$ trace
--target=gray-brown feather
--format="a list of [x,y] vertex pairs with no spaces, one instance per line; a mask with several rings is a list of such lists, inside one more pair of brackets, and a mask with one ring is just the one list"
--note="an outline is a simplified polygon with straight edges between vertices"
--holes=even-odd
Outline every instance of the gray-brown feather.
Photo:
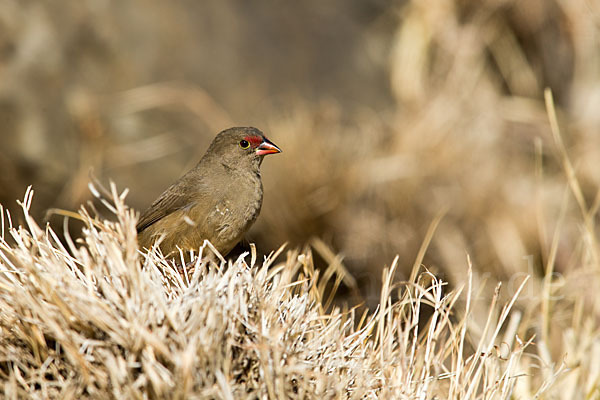
[[[173,254],[178,246],[186,250],[198,249],[207,238],[221,254],[226,254],[239,242],[256,219],[261,209],[263,193],[259,170],[261,158],[250,156],[239,161],[236,147],[228,153],[220,154],[218,149],[211,151],[217,139],[224,140],[218,136],[212,146],[196,167],[188,172],[163,193],[142,215],[137,226],[139,245],[148,248],[161,237],[160,247],[164,254]],[[233,145],[226,142],[222,146]]]

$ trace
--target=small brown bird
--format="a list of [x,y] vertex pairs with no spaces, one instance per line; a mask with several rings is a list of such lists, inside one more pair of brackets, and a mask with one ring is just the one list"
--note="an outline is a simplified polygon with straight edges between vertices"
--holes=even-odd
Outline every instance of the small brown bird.
[[184,250],[197,250],[207,238],[222,255],[226,255],[243,237],[258,216],[262,205],[263,191],[260,173],[260,167],[264,156],[282,152],[279,148],[265,137],[261,131],[252,127],[235,127],[219,132],[198,164],[162,193],[142,215],[137,225],[138,241],[141,247],[150,248],[157,239],[161,238],[160,247],[164,255],[174,255],[178,246]]

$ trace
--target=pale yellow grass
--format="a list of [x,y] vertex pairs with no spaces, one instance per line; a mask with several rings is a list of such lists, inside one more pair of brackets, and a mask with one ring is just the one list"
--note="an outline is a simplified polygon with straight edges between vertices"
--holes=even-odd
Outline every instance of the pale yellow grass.
[[[311,249],[278,251],[259,261],[254,251],[217,265],[199,256],[192,276],[180,276],[158,252],[138,253],[135,226],[137,214],[124,203],[126,192],[119,194],[113,184],[111,201],[101,200],[115,215],[116,221],[103,220],[83,207],[78,214],[85,223],[82,239],[61,243],[50,228],[41,228],[28,214],[34,191],[29,190],[22,204],[25,226],[12,226],[10,215],[3,215],[0,248],[0,391],[5,398],[348,398],[407,398],[494,399],[527,398],[557,389],[553,385],[565,368],[544,359],[546,351],[535,344],[535,333],[522,337],[516,332],[524,329],[521,312],[512,309],[528,278],[523,278],[513,299],[500,305],[498,284],[486,317],[472,313],[472,303],[480,288],[474,287],[470,265],[465,261],[469,279],[464,286],[448,292],[445,284],[417,263],[410,282],[394,283],[397,259],[383,273],[379,307],[358,317],[354,310],[326,309],[322,304],[325,286],[313,266]],[[335,263],[326,280],[345,272]],[[14,247],[7,243],[8,236],[15,240]]]

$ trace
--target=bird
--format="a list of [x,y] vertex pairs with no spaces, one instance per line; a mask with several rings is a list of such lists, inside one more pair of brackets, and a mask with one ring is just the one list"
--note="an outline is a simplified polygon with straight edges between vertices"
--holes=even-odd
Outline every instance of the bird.
[[162,193],[140,217],[136,226],[139,247],[149,249],[157,242],[164,256],[174,256],[181,249],[185,251],[198,250],[205,240],[209,241],[221,255],[226,256],[242,239],[259,215],[263,199],[263,190],[260,169],[264,157],[271,154],[282,153],[281,149],[268,139],[259,129],[252,127],[232,127],[218,133],[197,165],[182,176]]

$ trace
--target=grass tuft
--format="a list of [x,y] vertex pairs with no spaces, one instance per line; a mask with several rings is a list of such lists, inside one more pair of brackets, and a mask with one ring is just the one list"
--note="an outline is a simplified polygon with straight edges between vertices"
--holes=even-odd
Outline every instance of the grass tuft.
[[[141,254],[136,243],[136,213],[125,205],[126,191],[120,194],[112,184],[110,201],[102,201],[114,213],[115,221],[105,220],[82,207],[77,215],[85,224],[81,240],[60,242],[51,228],[42,228],[29,215],[33,192],[30,188],[21,204],[26,226],[13,226],[8,215],[1,220],[6,229],[0,242],[0,309],[0,392],[7,398],[39,397],[46,398],[234,398],[396,398],[508,399],[515,395],[515,389],[531,361],[525,354],[534,337],[521,338],[517,333],[522,319],[512,308],[527,279],[523,279],[514,297],[500,305],[498,286],[486,318],[479,321],[471,311],[475,289],[470,265],[466,286],[448,292],[446,283],[422,268],[409,283],[394,284],[398,258],[383,273],[383,284],[378,309],[357,316],[357,307],[343,312],[338,306],[328,311],[328,282],[352,282],[338,259],[322,276],[314,269],[312,248],[284,250],[284,246],[260,262],[254,249],[235,260],[213,262],[200,251],[191,274],[182,276],[157,250]],[[323,255],[329,251],[321,241],[312,244]],[[17,245],[9,245],[4,235],[9,235]]]

